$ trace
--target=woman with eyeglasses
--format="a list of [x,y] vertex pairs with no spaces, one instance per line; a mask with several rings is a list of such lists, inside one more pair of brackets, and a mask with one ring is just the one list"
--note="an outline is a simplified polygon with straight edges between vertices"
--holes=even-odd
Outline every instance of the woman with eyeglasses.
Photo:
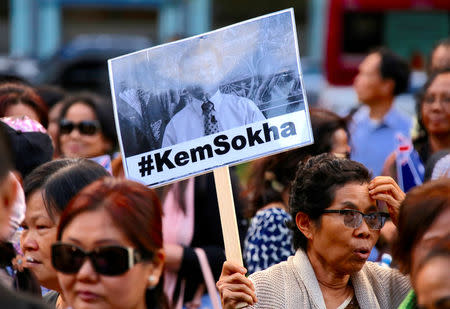
[[[246,269],[227,261],[224,264],[221,277],[217,284],[224,308],[236,308],[239,303],[245,302],[252,308],[392,308],[397,308],[409,290],[410,283],[407,277],[392,269],[383,267],[371,262],[366,262],[373,247],[388,216],[396,223],[399,205],[404,198],[404,194],[390,177],[377,177],[372,180],[369,171],[360,163],[323,154],[309,159],[306,163],[300,163],[292,187],[289,203],[292,220],[289,226],[293,232],[293,245],[297,253],[288,259],[265,270],[254,273],[248,279],[244,276]],[[389,214],[384,210],[380,202],[386,202]]]
[[51,244],[56,241],[56,232],[60,216],[70,200],[84,187],[98,179],[109,175],[107,171],[97,163],[84,159],[60,159],[43,164],[32,171],[24,180],[24,187],[26,202],[25,219],[21,225],[23,229],[20,241],[23,257],[17,264],[28,269],[35,275],[41,286],[51,290],[44,295],[44,299],[51,307],[64,308],[64,300],[60,294],[61,289],[57,279],[56,272],[51,263]]
[[162,209],[156,194],[145,186],[129,180],[109,178],[104,178],[88,186],[77,195],[62,214],[57,233],[57,242],[52,245],[52,263],[58,273],[58,277],[66,302],[75,309],[88,308],[167,308],[163,290],[162,274],[164,259],[162,232]]
[[58,146],[62,157],[73,158],[92,158],[101,156],[110,155],[115,151],[117,144],[113,111],[111,103],[98,96],[91,93],[82,93],[66,99],[60,115]]
[[291,220],[288,211],[288,201],[291,184],[296,172],[296,167],[300,161],[305,161],[312,156],[324,153],[331,153],[338,157],[349,157],[350,149],[348,142],[347,128],[345,120],[332,112],[321,108],[310,108],[311,124],[315,141],[312,145],[284,152],[253,161],[250,167],[250,173],[247,185],[246,196],[249,200],[246,215],[250,220],[250,224],[243,246],[243,258],[249,274],[269,267],[285,260],[295,253],[292,246],[292,233],[286,226],[285,222]]

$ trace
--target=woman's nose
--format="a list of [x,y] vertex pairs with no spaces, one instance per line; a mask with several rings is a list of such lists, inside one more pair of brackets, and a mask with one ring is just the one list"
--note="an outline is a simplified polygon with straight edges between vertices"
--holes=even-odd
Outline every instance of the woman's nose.
[[69,136],[73,138],[78,138],[80,136],[80,132],[79,132],[78,128],[75,127],[70,133]]
[[365,219],[363,219],[361,224],[357,229],[356,227],[355,232],[357,237],[366,238],[370,237],[370,231],[371,231]]
[[22,251],[38,250],[39,246],[37,242],[32,236],[29,232],[24,232],[22,235],[21,239],[20,243],[21,242]]
[[89,258],[85,258],[82,265],[78,271],[76,276],[79,281],[88,282],[93,282],[97,280],[99,275],[97,273],[94,268],[90,259]]

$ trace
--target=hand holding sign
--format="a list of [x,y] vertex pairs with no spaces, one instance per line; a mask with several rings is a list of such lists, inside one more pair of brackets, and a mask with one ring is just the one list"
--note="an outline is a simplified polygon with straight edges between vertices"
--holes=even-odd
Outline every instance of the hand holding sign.
[[226,261],[223,266],[221,276],[216,285],[219,291],[222,301],[222,305],[224,309],[231,308],[242,308],[241,306],[253,305],[257,300],[255,292],[255,289],[251,280],[245,277],[246,269],[239,265],[230,261]]

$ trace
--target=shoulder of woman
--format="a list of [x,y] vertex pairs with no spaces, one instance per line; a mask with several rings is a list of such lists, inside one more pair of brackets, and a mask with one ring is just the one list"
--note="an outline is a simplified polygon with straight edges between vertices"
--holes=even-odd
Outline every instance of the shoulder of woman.
[[56,307],[56,304],[59,294],[58,292],[52,290],[48,292],[43,296],[43,301],[47,304],[53,307]]
[[301,285],[299,286],[298,278],[295,275],[294,266],[289,257],[288,261],[282,262],[261,271],[256,272],[249,276],[250,279],[254,284],[258,301],[255,308],[292,308],[293,304],[303,303],[306,294]]
[[255,287],[260,286],[266,286],[270,287],[273,286],[282,285],[288,271],[288,266],[286,261],[272,266],[268,268],[261,271],[258,271],[250,275],[249,277],[255,285]]
[[404,290],[406,293],[411,287],[411,285],[409,276],[403,274],[396,269],[379,265],[379,264],[372,262],[366,262],[366,263],[362,270],[368,277],[370,281],[375,281],[386,288],[390,288],[395,287],[396,290]]
[[249,278],[254,283],[256,290],[267,291],[276,291],[280,290],[280,293],[284,294],[284,289],[286,286],[294,283],[296,279],[293,271],[292,266],[288,258],[288,261],[284,261],[270,267],[261,271],[258,271],[250,275]]
[[381,266],[381,265],[375,262],[366,261],[365,266],[364,266],[362,270],[363,272],[375,275],[379,277],[390,277],[407,278],[409,277],[403,274],[399,271],[397,269],[385,266]]
[[285,308],[284,298],[280,296],[285,294],[285,287],[284,272],[283,268],[279,263],[273,266],[261,271],[256,272],[249,276],[250,279],[255,287],[256,295],[259,301],[255,304],[254,308]]

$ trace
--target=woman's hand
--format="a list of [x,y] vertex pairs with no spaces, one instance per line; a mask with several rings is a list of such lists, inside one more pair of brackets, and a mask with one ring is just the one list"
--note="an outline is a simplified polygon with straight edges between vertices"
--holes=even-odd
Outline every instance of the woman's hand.
[[225,260],[220,278],[216,285],[220,293],[223,309],[234,309],[240,303],[246,302],[249,305],[253,305],[257,300],[254,286],[250,279],[249,279],[244,276],[247,271],[245,268],[231,262]]
[[376,176],[369,184],[369,193],[372,199],[381,201],[386,202],[391,218],[393,223],[397,226],[399,212],[401,203],[402,203],[405,197],[405,193],[403,192],[395,181],[395,180],[388,176]]

